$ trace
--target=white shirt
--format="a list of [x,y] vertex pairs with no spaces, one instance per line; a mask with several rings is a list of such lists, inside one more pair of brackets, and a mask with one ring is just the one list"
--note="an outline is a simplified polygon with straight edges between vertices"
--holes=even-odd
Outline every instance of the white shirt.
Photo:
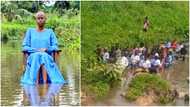
[[150,68],[151,67],[151,63],[150,60],[147,59],[143,64],[143,67],[146,68]]
[[128,65],[128,61],[127,57],[123,56],[121,59],[121,65],[125,66],[126,68]]
[[154,66],[161,66],[161,61],[158,59],[156,59],[154,63]]
[[103,60],[105,61],[109,59],[109,53],[107,52],[105,52],[103,56]]
[[143,67],[143,63],[146,62],[144,60],[140,60],[139,62],[139,66],[142,67]]
[[140,62],[140,56],[138,55],[132,55],[131,58],[133,64],[136,64],[139,60]]

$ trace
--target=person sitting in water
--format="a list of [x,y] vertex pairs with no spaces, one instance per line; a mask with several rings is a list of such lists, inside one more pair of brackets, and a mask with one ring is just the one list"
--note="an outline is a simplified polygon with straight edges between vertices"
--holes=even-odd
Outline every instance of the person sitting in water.
[[169,68],[172,64],[173,59],[172,54],[172,52],[170,50],[166,58],[165,64],[165,68]]
[[149,56],[148,54],[146,58],[145,56],[145,60],[143,64],[143,69],[144,67],[145,71],[149,71],[149,70],[151,67],[151,63],[149,57]]
[[154,54],[156,55],[152,58],[151,63],[151,65],[150,72],[154,73],[158,73],[159,71],[160,65],[161,67],[161,62],[159,58],[159,54],[157,53]]
[[132,66],[132,68],[137,68],[140,60],[140,55],[139,57],[138,51],[134,51],[136,52],[132,54],[134,55],[131,56]]
[[170,48],[171,48],[171,42],[169,40],[165,45],[165,47]]
[[122,53],[122,57],[117,60],[116,64],[121,65],[124,69],[128,66],[129,62],[126,54],[124,53]]
[[142,68],[143,68],[143,64],[145,61],[145,55],[141,52],[143,51],[139,51],[140,60],[139,61],[139,67]]
[[56,36],[52,29],[48,29],[44,28],[45,26],[46,16],[44,12],[40,11],[38,12],[37,12],[35,17],[36,19],[37,27],[35,28],[29,28],[26,32],[22,45],[22,50],[27,52],[29,55],[27,58],[27,62],[26,67],[24,73],[21,78],[21,83],[26,84],[38,84],[40,79],[40,72],[42,72],[43,82],[44,83],[66,83],[52,56],[51,55],[54,51],[58,50],[58,44]]
[[103,60],[106,64],[107,63],[110,57],[109,53],[107,49],[107,48],[104,49]]

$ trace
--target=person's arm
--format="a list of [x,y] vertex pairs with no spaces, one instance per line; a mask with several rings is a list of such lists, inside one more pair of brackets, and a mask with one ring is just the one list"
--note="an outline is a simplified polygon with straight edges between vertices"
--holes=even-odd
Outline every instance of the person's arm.
[[31,48],[31,33],[30,29],[28,29],[23,40],[22,45],[22,51],[25,51],[30,53],[35,52],[36,52],[36,49],[35,48]]
[[47,52],[50,52],[58,50],[58,44],[56,36],[54,32],[53,31],[52,29],[51,31],[50,34],[51,32],[50,37],[50,46],[48,47]]

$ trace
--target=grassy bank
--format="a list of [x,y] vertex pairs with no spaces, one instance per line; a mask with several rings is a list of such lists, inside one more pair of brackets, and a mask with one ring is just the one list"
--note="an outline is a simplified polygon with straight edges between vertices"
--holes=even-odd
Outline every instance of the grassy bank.
[[[82,2],[81,8],[82,14],[81,19],[82,23],[82,52],[84,56],[88,56],[94,54],[93,52],[95,49],[97,44],[99,44],[103,47],[110,47],[117,43],[122,47],[129,47],[138,46],[140,42],[141,42],[148,46],[159,43],[163,41],[176,39],[180,41],[184,40],[187,35],[188,31],[188,2],[132,2],[130,1],[126,2]],[[148,32],[142,32],[143,27],[143,23],[145,16],[148,16],[150,23],[150,27]]]

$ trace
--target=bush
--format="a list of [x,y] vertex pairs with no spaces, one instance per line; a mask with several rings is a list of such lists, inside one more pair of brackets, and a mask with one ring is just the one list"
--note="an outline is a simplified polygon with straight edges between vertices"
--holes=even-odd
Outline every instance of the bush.
[[164,80],[160,77],[158,75],[150,74],[144,73],[146,74],[140,74],[134,77],[130,83],[128,89],[126,91],[126,96],[125,96],[127,100],[133,101],[137,99],[140,96],[142,96],[148,92],[154,90],[152,91],[156,94],[157,100],[157,102],[161,103],[165,103],[164,104],[172,100],[171,99],[170,93],[171,87],[169,83],[165,80]]
[[93,92],[93,96],[94,94],[96,101],[98,99],[99,100],[105,97],[109,91],[109,85],[106,83],[100,81],[98,82],[93,83],[89,85],[88,86],[89,89],[92,95]]
[[84,88],[86,87],[91,90],[88,91],[88,93],[92,94],[96,93],[98,95],[95,95],[95,99],[103,98],[105,96],[109,93],[109,89],[114,85],[115,88],[119,83],[121,79],[121,73],[122,73],[121,69],[116,66],[116,65],[109,64],[105,64],[98,62],[93,56],[89,58],[88,59],[82,58],[81,75],[81,79],[83,89]]

